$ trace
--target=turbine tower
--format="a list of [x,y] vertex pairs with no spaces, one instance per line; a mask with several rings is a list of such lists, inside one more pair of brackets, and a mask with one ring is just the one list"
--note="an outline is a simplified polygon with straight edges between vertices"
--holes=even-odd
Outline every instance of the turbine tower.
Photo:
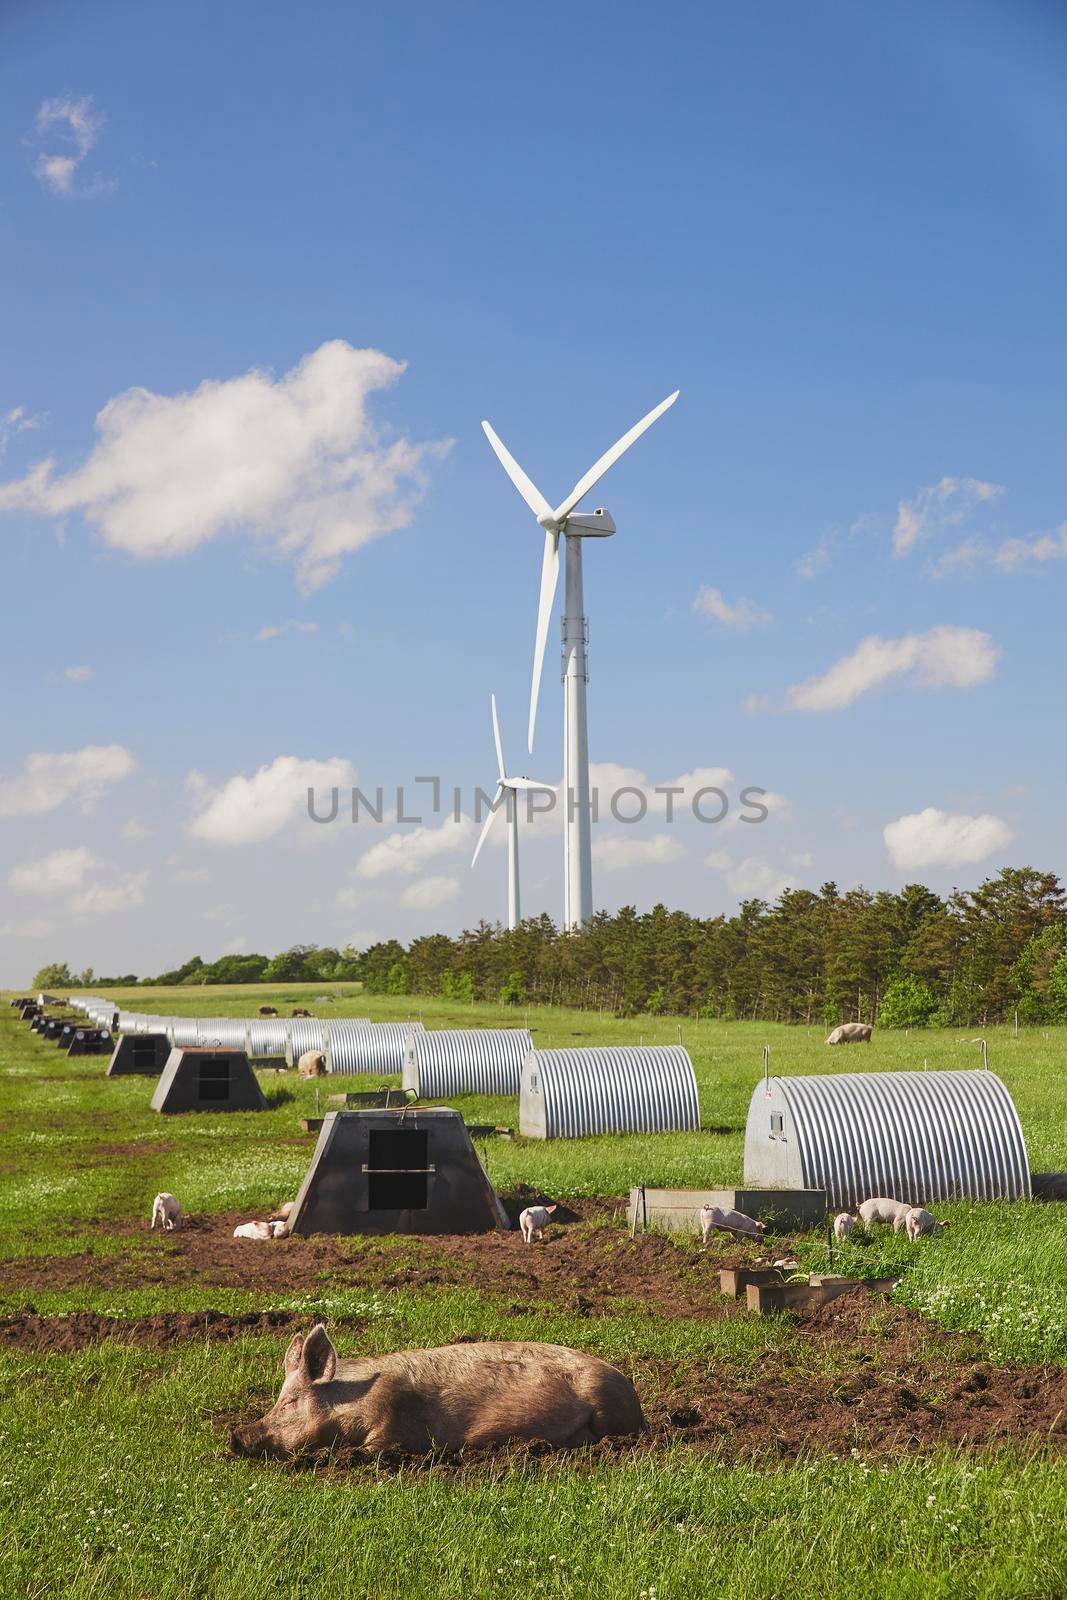
[[613,464],[675,402],[680,391],[675,391],[631,428],[588,471],[554,511],[499,438],[487,420],[481,425],[498,459],[545,532],[535,645],[527,746],[532,753],[543,658],[559,572],[559,543],[562,535],[566,542],[564,615],[562,621],[564,701],[564,927],[574,929],[591,919],[593,912],[591,860],[589,771],[586,706],[587,646],[582,577],[582,539],[589,537],[609,537],[617,531],[610,513],[600,507],[586,515],[575,515],[575,508]]
[[519,877],[518,792],[533,789],[554,790],[554,786],[540,783],[525,776],[508,776],[506,772],[496,706],[495,695],[491,695],[492,724],[498,767],[497,786],[492,805],[476,845],[471,864],[473,869],[498,812],[501,800],[505,802],[508,827],[508,929],[515,929],[521,919]]

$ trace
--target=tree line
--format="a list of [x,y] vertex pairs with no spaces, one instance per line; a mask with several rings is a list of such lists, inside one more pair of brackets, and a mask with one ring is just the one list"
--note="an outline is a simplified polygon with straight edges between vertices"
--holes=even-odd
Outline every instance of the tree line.
[[[824,884],[819,890],[788,889],[772,904],[756,899],[743,902],[734,915],[700,918],[659,905],[641,914],[632,907],[597,914],[581,931],[563,932],[546,916],[528,919],[513,931],[484,922],[455,936],[428,934],[405,945],[393,939],[362,950],[300,945],[272,957],[234,954],[206,964],[197,957],[142,984],[192,986],[241,983],[360,980],[370,993],[415,994],[600,1009],[618,1015],[671,1014],[833,1025],[844,1020],[872,1021],[887,1026],[973,1026],[1020,1018],[1020,1023],[1067,1022],[1067,896],[1056,875],[1029,868],[1006,868],[971,891],[956,890],[944,898],[920,884],[896,893]],[[138,981],[132,973],[109,979],[51,964],[36,975],[35,987],[128,985]]]

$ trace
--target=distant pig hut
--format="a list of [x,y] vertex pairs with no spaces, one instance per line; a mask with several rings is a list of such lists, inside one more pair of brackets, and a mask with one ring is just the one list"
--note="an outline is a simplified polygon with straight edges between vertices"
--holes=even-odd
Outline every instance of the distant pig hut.
[[161,1113],[214,1112],[266,1109],[266,1103],[257,1079],[243,1050],[223,1049],[201,1049],[177,1046],[172,1049],[151,1101],[151,1109]]
[[961,1198],[989,1201],[1030,1198],[1031,1179],[1021,1124],[1007,1088],[994,1073],[980,1069],[873,1073],[765,1078],[753,1090],[746,1127],[744,1182],[755,1187],[824,1190],[831,1210],[854,1206],[871,1197],[887,1197],[917,1205]]
[[529,1050],[521,1072],[519,1125],[521,1136],[540,1138],[576,1138],[594,1134],[698,1130],[699,1102],[693,1067],[687,1051],[681,1045]]
[[513,1095],[518,1093],[523,1062],[532,1048],[532,1037],[525,1028],[504,1029],[415,1030],[408,1035],[403,1070],[403,1088],[412,1090],[425,1102],[462,1094]]

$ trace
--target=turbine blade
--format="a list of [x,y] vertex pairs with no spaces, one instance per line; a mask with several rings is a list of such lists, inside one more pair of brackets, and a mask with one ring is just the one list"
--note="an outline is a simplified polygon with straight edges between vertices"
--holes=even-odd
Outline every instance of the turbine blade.
[[504,786],[516,790],[543,790],[556,792],[559,786],[524,777],[504,779]]
[[551,516],[551,508],[544,497],[515,460],[488,422],[484,419],[481,425],[486,436],[498,459],[511,480],[536,517]]
[[491,701],[493,731],[498,763],[498,777],[502,782],[505,777],[505,766],[498,720],[495,694],[492,694]]
[[484,843],[497,816],[500,812],[499,801],[504,794],[504,787],[501,783],[497,785],[497,793],[494,799],[494,807],[489,812],[482,829],[471,862],[471,868],[475,865]]
[[555,521],[561,522],[607,471],[625,452],[678,398],[680,391],[675,391],[645,416],[614,444],[577,483],[571,493],[552,514]]
[[540,683],[547,638],[559,572],[559,533],[546,532],[545,540],[536,631],[528,733],[528,748],[532,753]]

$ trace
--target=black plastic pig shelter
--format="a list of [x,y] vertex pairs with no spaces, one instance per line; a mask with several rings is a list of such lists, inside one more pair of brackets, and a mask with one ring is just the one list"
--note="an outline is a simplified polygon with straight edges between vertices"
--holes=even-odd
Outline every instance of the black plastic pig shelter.
[[411,1108],[398,1110],[332,1111],[324,1119],[312,1160],[298,1195],[290,1221],[291,1234],[469,1234],[509,1228],[508,1219],[476,1153],[461,1114],[448,1108]]
[[161,1113],[210,1112],[266,1109],[265,1099],[244,1051],[174,1047],[171,1051],[151,1101],[151,1109]]
[[172,1047],[165,1034],[131,1034],[123,1034],[115,1046],[107,1070],[107,1076],[134,1074],[159,1076],[167,1063]]

